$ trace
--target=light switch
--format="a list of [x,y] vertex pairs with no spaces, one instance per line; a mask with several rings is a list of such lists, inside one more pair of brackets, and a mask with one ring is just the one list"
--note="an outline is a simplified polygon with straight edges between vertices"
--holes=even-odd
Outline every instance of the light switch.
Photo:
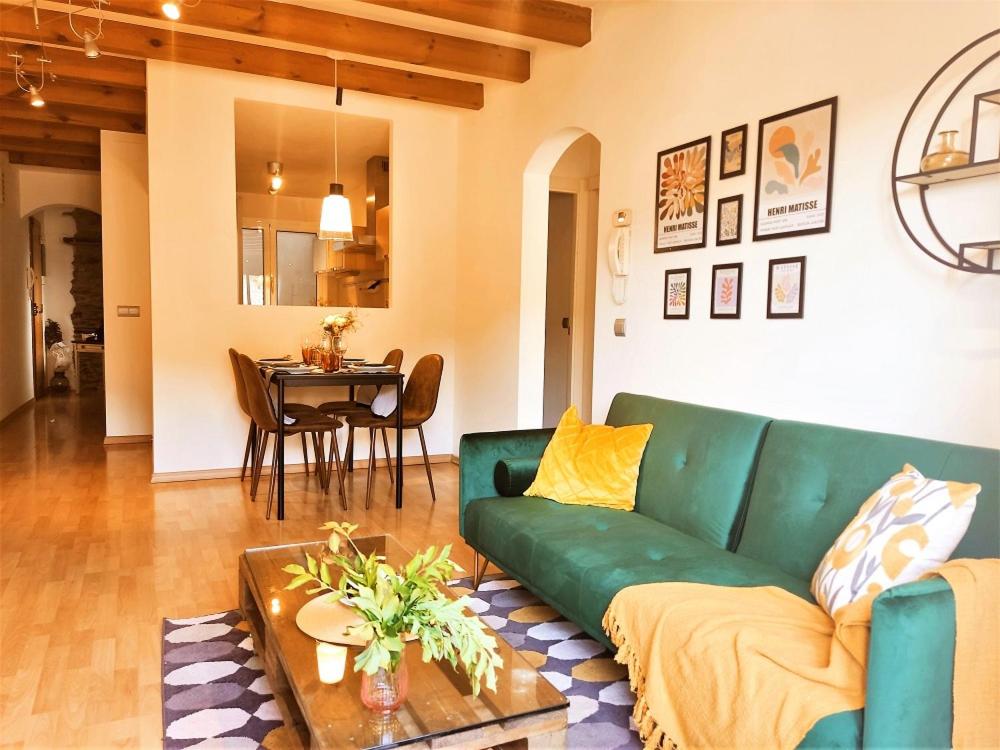
[[117,308],[117,317],[140,317],[140,306],[127,306],[119,305]]
[[626,320],[623,318],[619,318],[614,320],[614,332],[617,337],[625,337],[626,333]]

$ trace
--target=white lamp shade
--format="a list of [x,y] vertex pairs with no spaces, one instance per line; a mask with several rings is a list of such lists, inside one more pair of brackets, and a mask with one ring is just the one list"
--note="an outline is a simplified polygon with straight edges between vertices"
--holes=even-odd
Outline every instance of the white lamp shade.
[[341,192],[332,189],[330,194],[323,199],[318,238],[322,240],[354,240],[353,226],[349,201]]

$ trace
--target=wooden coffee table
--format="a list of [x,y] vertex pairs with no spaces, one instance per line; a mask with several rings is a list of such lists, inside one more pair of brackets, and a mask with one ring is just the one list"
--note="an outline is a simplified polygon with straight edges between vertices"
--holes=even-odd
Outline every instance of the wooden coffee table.
[[[256,653],[262,662],[286,724],[306,748],[462,748],[468,750],[497,747],[548,750],[565,748],[568,702],[529,662],[495,633],[503,663],[495,693],[484,688],[475,699],[464,673],[455,672],[447,662],[422,663],[420,644],[413,643],[404,652],[410,676],[409,696],[403,706],[391,716],[380,716],[367,709],[360,700],[360,673],[353,672],[353,661],[360,648],[349,647],[348,666],[344,680],[333,686],[319,682],[314,640],[298,629],[294,619],[301,606],[310,599],[301,588],[289,592],[283,588],[291,578],[281,568],[290,563],[303,563],[305,550],[318,555],[322,542],[247,549],[240,559],[239,575],[240,605],[252,633]],[[381,553],[395,567],[412,556],[390,536],[376,536],[354,540],[364,554]]]

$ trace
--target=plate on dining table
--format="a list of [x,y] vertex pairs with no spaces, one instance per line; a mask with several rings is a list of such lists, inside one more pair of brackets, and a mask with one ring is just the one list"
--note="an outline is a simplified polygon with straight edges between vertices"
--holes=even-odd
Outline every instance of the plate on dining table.
[[322,369],[312,365],[307,365],[300,363],[284,365],[278,365],[272,364],[268,365],[269,369],[279,372],[288,373],[309,373],[318,371],[322,371]]
[[350,368],[355,372],[384,373],[395,372],[395,367],[391,365],[361,365]]
[[261,358],[256,361],[260,364],[265,365],[280,363],[298,364],[292,361],[291,355],[287,355],[280,357],[271,357]]

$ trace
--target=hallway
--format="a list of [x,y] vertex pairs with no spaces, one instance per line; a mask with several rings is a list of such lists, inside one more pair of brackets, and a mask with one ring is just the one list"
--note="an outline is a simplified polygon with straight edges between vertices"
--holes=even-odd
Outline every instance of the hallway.
[[318,525],[328,519],[345,519],[361,525],[360,533],[392,533],[408,548],[455,542],[454,560],[471,568],[472,556],[457,535],[458,468],[448,463],[433,466],[439,502],[432,505],[422,465],[406,467],[406,500],[403,512],[393,509],[387,473],[379,467],[371,511],[364,512],[364,471],[347,480],[352,510],[341,511],[335,494],[322,496],[312,476],[289,475],[286,522],[264,521],[264,502],[249,503],[248,484],[235,479],[150,485],[151,451],[149,444],[103,446],[103,404],[98,398],[47,398],[14,414],[0,429],[0,746],[7,748],[93,747],[161,747],[160,634],[163,617],[186,617],[236,608],[236,563],[243,548],[319,538]]

